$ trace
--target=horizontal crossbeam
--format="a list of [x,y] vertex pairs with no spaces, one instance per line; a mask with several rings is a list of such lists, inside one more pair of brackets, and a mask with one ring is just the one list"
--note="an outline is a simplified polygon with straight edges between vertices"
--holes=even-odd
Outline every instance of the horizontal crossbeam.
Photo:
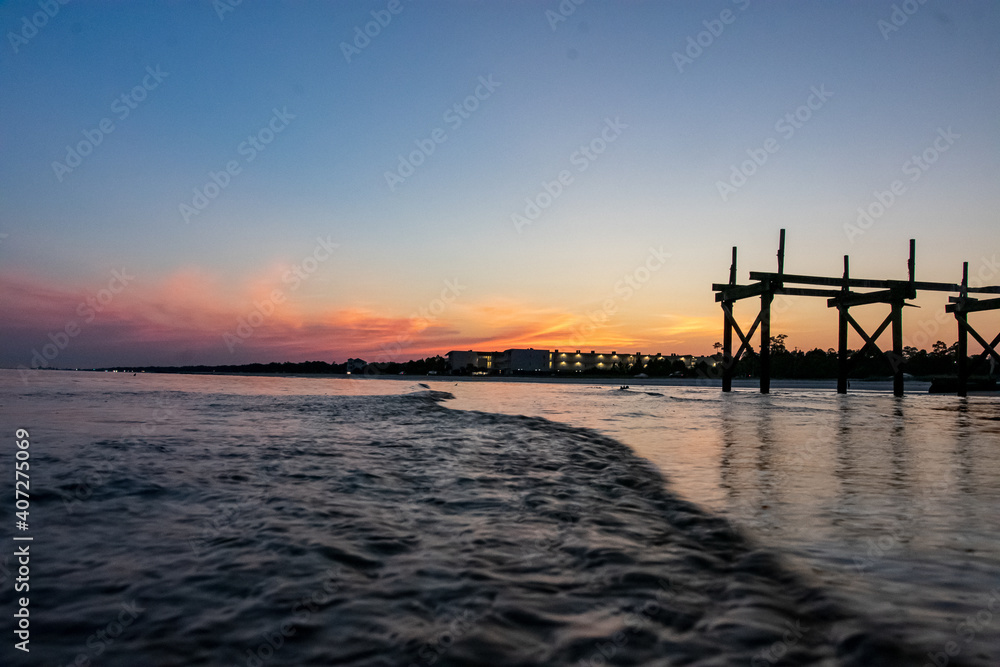
[[955,298],[951,297],[954,302],[945,306],[946,312],[955,313],[964,313],[1000,309],[1000,298],[983,300]]
[[[750,291],[746,288],[755,288],[764,283],[757,283],[748,286],[740,285],[718,284],[712,284],[712,290],[721,293],[716,295],[716,301],[738,300],[759,295],[764,292],[754,289]],[[840,290],[823,290],[819,289],[779,287],[772,290],[775,295],[799,296],[825,298],[831,298],[841,294]]]
[[[757,296],[769,290],[767,283],[756,283],[751,285],[741,286],[720,286],[725,289],[716,294],[715,300],[718,302],[725,301],[734,301]],[[713,285],[713,290],[718,286]]]
[[896,286],[890,289],[867,293],[841,292],[836,296],[828,300],[828,307],[834,307],[845,306],[850,307],[878,303],[890,303],[915,297],[915,293],[907,287],[901,286]]
[[805,288],[795,288],[782,287],[773,291],[778,295],[803,296],[827,298],[835,296],[839,294],[839,290],[824,290]]
[[890,289],[867,293],[863,293],[847,292],[829,299],[828,302],[828,307],[848,306],[846,307],[878,303],[889,303],[897,298],[896,292]]
[[[961,292],[962,288],[960,284],[917,281],[895,280],[874,280],[855,278],[825,277],[750,271],[750,279],[754,281],[774,281],[784,283],[837,287],[845,286],[872,289],[887,289],[897,286],[909,286],[916,290],[931,291]],[[1000,294],[1000,286],[984,286],[982,287],[968,287],[967,291],[973,293],[989,293]]]

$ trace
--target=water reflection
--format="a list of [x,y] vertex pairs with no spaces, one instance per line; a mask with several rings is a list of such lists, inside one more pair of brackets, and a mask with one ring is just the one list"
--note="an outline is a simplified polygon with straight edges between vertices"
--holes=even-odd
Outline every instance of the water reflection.
[[[942,628],[978,609],[980,594],[1000,582],[1000,431],[995,397],[909,396],[899,400],[887,394],[859,392],[841,396],[829,390],[776,391],[767,397],[746,390],[724,395],[715,388],[657,386],[653,392],[620,392],[609,387],[557,384],[448,382],[428,380],[431,388],[456,393],[448,408],[536,416],[592,428],[623,441],[662,470],[673,492],[728,518],[753,539],[798,561],[814,576],[867,600],[879,599],[899,612],[940,616]],[[322,433],[329,418],[323,397],[338,394],[394,394],[418,390],[415,382],[269,378],[159,377],[105,379],[98,375],[92,401],[86,391],[73,398],[80,413],[66,439],[108,431],[91,417],[109,412],[102,390],[118,390],[118,421],[142,419],[166,435],[176,423],[216,427],[209,413],[222,394],[316,397],[278,427],[249,411],[245,423],[280,441],[300,441],[299,427]],[[188,397],[166,420],[144,417],[148,401],[138,393],[159,390],[166,398]],[[1000,657],[1000,629],[977,635],[976,641]],[[429,438],[445,434],[429,423],[418,432]],[[440,476],[441,485],[450,485],[451,473]],[[298,450],[288,460],[302,459]],[[539,439],[540,452],[548,445]]]
[[955,460],[957,483],[958,490],[966,494],[973,494],[975,485],[973,453],[974,445],[970,436],[971,418],[969,412],[968,398],[958,398],[958,403],[955,407]]
[[893,407],[893,414],[889,440],[890,459],[892,470],[890,478],[890,485],[899,492],[901,496],[908,495],[910,482],[909,459],[910,454],[906,437],[906,426],[903,401],[896,398]]

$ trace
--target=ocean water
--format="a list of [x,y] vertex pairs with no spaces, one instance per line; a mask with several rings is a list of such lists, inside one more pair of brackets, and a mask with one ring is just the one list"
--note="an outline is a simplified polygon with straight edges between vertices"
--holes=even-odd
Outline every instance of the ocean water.
[[[864,390],[838,397],[828,386],[779,386],[767,397],[745,387],[725,396],[717,388],[651,382],[622,392],[617,385],[425,379],[276,378],[41,372],[24,384],[14,371],[0,371],[0,407],[5,443],[0,450],[0,515],[5,516],[0,564],[0,613],[6,620],[0,663],[18,665],[577,665],[1000,665],[1000,404],[996,397],[906,396]],[[30,513],[27,531],[14,529],[15,431],[30,433]],[[14,615],[20,595],[30,596],[30,654],[15,650]],[[30,536],[30,593],[13,593],[18,571],[13,536]]]

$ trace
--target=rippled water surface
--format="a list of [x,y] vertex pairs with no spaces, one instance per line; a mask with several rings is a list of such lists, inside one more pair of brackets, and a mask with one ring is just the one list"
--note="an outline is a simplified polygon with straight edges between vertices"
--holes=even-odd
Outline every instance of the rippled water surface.
[[[1,664],[188,665],[737,665],[1000,664],[1000,403],[997,398],[911,395],[901,399],[870,390],[839,397],[829,388],[789,387],[763,397],[746,388],[725,396],[716,388],[649,384],[622,391],[607,385],[409,379],[380,380],[42,373],[25,386],[14,372],[0,371],[0,412],[9,443],[2,449],[4,535],[13,532],[13,429],[28,429],[31,439],[31,654],[14,651],[9,629],[0,651]],[[13,547],[0,555],[0,610],[9,620],[15,608]]]

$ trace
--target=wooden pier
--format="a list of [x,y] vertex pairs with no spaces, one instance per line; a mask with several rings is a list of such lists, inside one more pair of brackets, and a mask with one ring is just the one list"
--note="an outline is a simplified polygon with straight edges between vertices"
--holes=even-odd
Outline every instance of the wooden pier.
[[[902,320],[902,309],[922,291],[954,292],[959,296],[950,298],[945,312],[954,313],[958,324],[958,395],[966,396],[968,378],[978,365],[989,356],[1000,362],[997,346],[1000,341],[1000,333],[989,343],[968,322],[968,313],[1000,309],[1000,297],[982,300],[970,297],[970,293],[1000,294],[1000,286],[970,287],[968,283],[968,263],[964,262],[962,284],[916,281],[915,276],[915,240],[910,239],[907,280],[875,280],[850,277],[849,257],[844,255],[844,271],[842,277],[827,277],[784,274],[785,230],[781,228],[777,258],[777,272],[749,272],[750,284],[737,284],[737,248],[733,247],[728,284],[712,284],[716,302],[720,302],[723,312],[723,365],[722,388],[725,393],[731,391],[735,366],[745,353],[752,353],[754,333],[760,330],[760,393],[770,393],[770,354],[771,306],[776,295],[826,298],[828,307],[838,308],[838,393],[846,393],[850,367],[869,350],[880,351],[892,372],[894,394],[902,397],[904,390],[904,370]],[[850,308],[875,304],[889,305],[889,311],[882,323],[869,335],[850,313]],[[760,310],[747,332],[743,332],[734,314],[736,301],[760,296]],[[847,345],[850,327],[865,341],[862,349],[849,357]],[[969,334],[985,349],[969,364],[967,353]],[[891,350],[883,351],[877,341],[888,328],[891,332]],[[733,332],[740,339],[740,345],[733,355]]]

